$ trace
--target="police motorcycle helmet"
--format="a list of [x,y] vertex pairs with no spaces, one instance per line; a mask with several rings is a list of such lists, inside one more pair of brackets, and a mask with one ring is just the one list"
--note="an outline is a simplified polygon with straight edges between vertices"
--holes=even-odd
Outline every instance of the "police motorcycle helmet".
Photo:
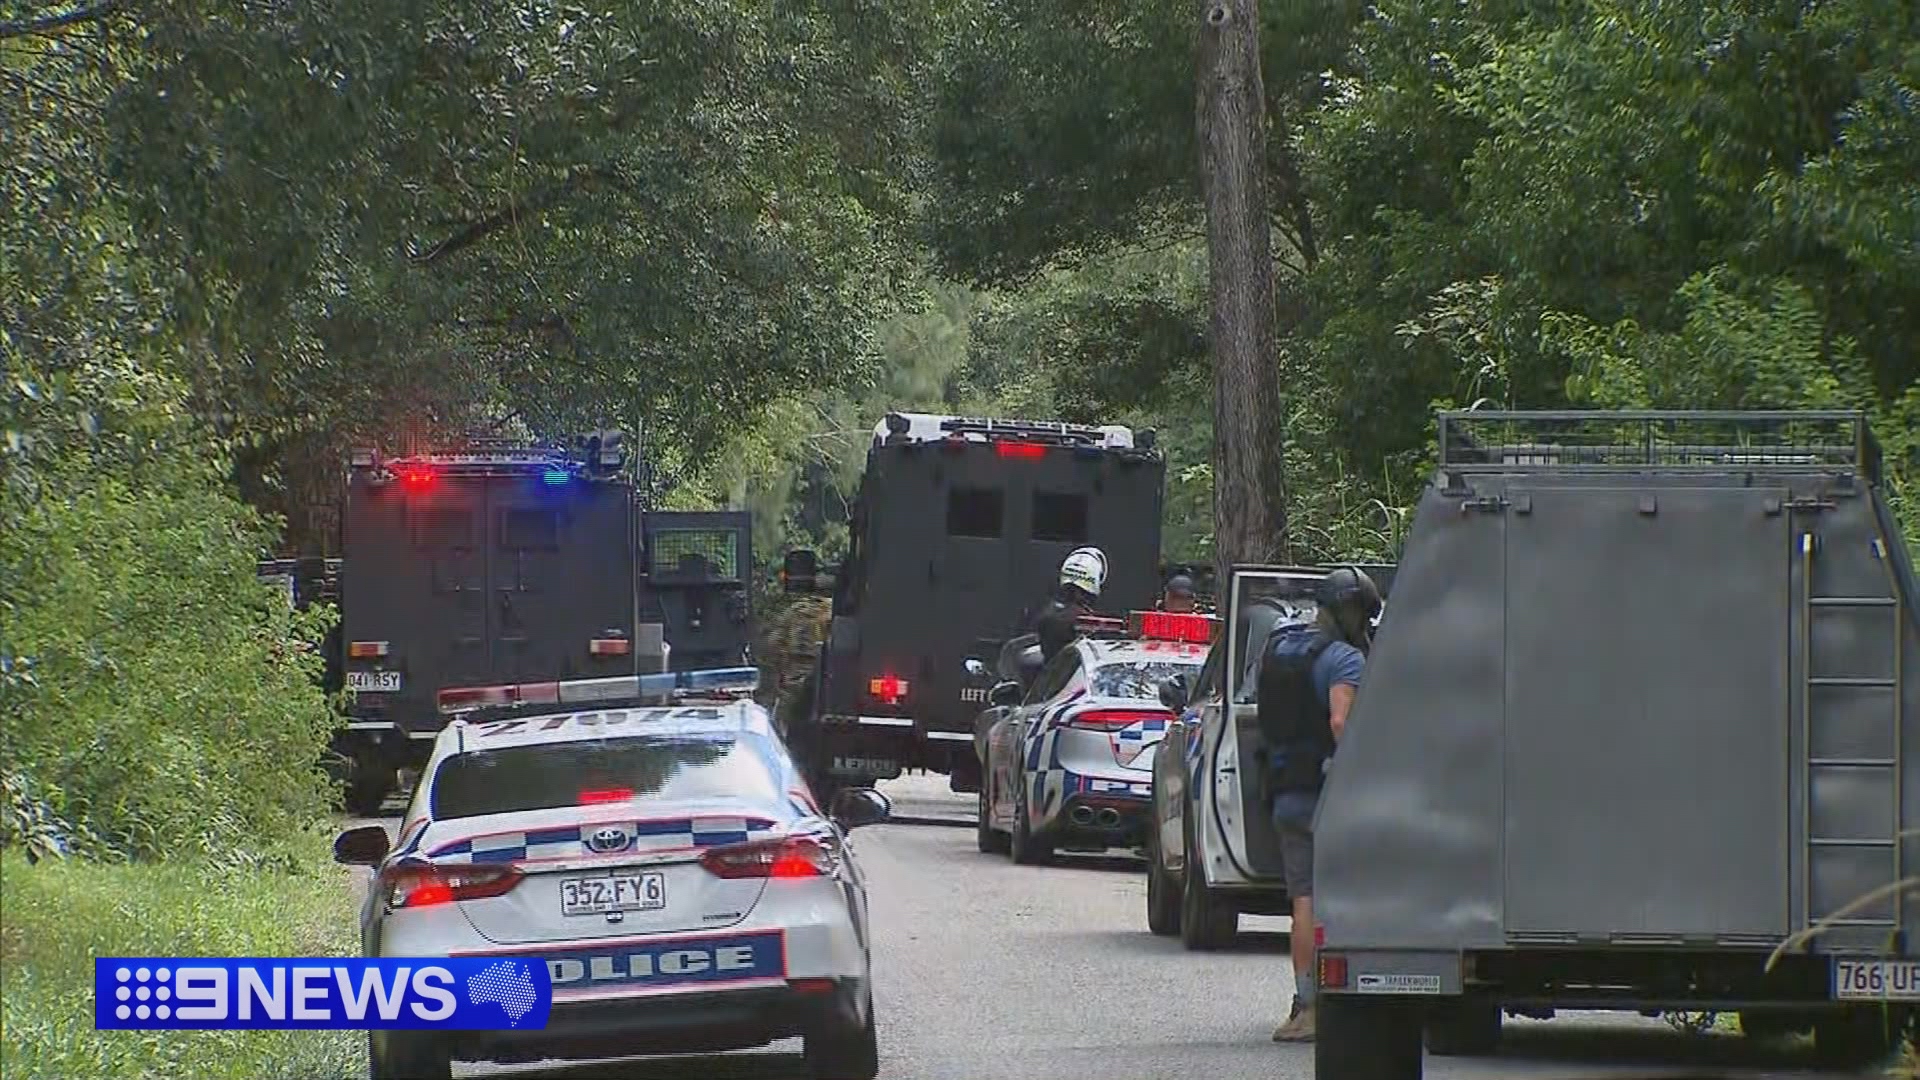
[[1322,630],[1364,651],[1370,647],[1383,605],[1381,594],[1369,575],[1355,566],[1343,566],[1335,569],[1323,577],[1316,591],[1316,620]]
[[1059,585],[1079,590],[1090,599],[1098,599],[1109,570],[1105,554],[1098,548],[1089,546],[1076,549],[1068,554],[1061,565],[1059,573]]

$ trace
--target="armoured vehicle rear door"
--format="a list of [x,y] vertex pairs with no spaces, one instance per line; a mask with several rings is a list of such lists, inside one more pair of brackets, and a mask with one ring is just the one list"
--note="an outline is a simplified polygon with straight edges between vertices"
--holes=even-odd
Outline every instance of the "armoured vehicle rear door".
[[[488,481],[485,504],[489,539],[486,552],[488,591],[486,613],[491,678],[504,682],[616,674],[633,671],[633,616],[632,499],[626,485],[585,483],[548,484],[544,476],[498,476]],[[618,660],[595,658],[593,641],[628,639],[627,652]]]
[[1212,822],[1201,821],[1201,827],[1217,827],[1234,866],[1248,879],[1277,878],[1282,874],[1277,838],[1272,827],[1267,778],[1271,754],[1258,724],[1255,696],[1258,657],[1274,628],[1293,623],[1311,623],[1316,613],[1313,596],[1323,571],[1296,568],[1237,567],[1230,576],[1226,638],[1215,648],[1226,647],[1225,692],[1220,704],[1209,703],[1206,708],[1227,710],[1228,716],[1208,724],[1212,744],[1203,749],[1211,765],[1201,782],[1212,784]]

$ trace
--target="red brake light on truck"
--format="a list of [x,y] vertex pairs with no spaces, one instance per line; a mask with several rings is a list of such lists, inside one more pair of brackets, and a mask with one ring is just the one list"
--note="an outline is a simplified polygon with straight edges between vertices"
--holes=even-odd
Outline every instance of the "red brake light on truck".
[[628,655],[631,650],[631,642],[624,638],[598,638],[590,640],[589,651],[592,656],[619,656]]
[[410,491],[420,492],[432,489],[438,477],[433,469],[422,466],[408,466],[399,470],[399,478],[404,488]]
[[354,641],[349,644],[348,655],[350,659],[368,659],[384,657],[389,654],[389,642],[383,641]]
[[1044,457],[1048,447],[1043,443],[1039,443],[1007,440],[994,443],[998,456],[1005,458],[1028,460]]
[[903,702],[910,688],[910,683],[891,674],[887,674],[870,680],[869,685],[869,692],[872,697],[888,705],[898,705]]

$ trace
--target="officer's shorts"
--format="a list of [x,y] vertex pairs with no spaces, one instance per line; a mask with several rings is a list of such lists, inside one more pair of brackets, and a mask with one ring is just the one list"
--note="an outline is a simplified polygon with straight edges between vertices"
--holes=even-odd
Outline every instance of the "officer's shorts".
[[1278,821],[1275,826],[1279,837],[1284,883],[1290,899],[1312,896],[1313,836],[1310,827]]

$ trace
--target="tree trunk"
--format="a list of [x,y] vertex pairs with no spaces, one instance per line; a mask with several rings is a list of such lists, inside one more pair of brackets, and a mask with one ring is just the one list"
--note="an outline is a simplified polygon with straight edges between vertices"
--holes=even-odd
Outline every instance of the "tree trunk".
[[1264,176],[1267,123],[1260,65],[1258,0],[1201,0],[1197,82],[1197,121],[1202,189],[1207,213],[1211,301],[1210,333],[1214,372],[1214,437],[1213,452],[1215,563],[1223,571],[1234,563],[1278,561],[1286,550],[1286,502],[1275,312],[1274,270]]

